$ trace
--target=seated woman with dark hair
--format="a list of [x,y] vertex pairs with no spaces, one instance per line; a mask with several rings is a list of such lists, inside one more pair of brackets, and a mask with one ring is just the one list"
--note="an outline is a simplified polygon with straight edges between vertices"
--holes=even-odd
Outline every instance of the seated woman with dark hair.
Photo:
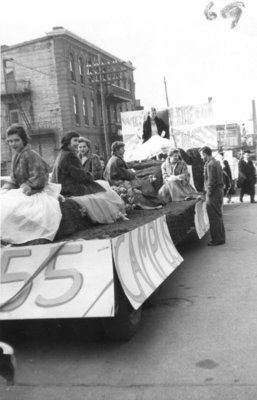
[[62,195],[70,198],[78,203],[93,222],[102,223],[111,223],[125,216],[125,205],[121,198],[112,190],[107,182],[103,181],[94,181],[90,172],[85,171],[78,157],[77,153],[79,141],[79,134],[76,132],[68,132],[62,139],[62,148],[55,162],[52,174],[51,181],[62,185],[61,195]]
[[80,160],[83,167],[86,172],[90,172],[92,175],[94,180],[101,179],[102,179],[102,175],[103,173],[101,164],[99,156],[96,154],[92,153],[91,148],[91,142],[87,139],[83,137],[80,137],[79,140],[78,151],[78,155]]
[[40,239],[44,239],[52,241],[58,229],[61,219],[61,212],[58,200],[61,188],[60,185],[48,184],[49,173],[48,175],[49,167],[39,154],[34,151],[28,143],[28,136],[24,128],[20,125],[13,125],[7,129],[7,141],[13,153],[10,181],[6,182],[0,192],[1,196],[1,239],[5,242],[19,244]]

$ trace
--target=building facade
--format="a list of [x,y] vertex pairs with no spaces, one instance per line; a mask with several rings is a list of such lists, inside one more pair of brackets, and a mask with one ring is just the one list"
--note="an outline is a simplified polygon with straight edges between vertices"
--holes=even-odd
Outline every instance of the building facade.
[[60,147],[62,135],[67,131],[75,130],[82,136],[86,137],[91,141],[93,151],[105,157],[109,156],[110,144],[115,140],[120,140],[121,123],[120,118],[120,112],[134,110],[139,106],[135,98],[135,84],[133,74],[134,68],[131,62],[125,62],[61,27],[56,27],[44,37],[12,46],[2,46],[1,99],[2,112],[1,117],[1,175],[9,174],[11,156],[10,151],[6,143],[5,133],[8,126],[13,123],[21,123],[30,135],[32,147],[52,166]]

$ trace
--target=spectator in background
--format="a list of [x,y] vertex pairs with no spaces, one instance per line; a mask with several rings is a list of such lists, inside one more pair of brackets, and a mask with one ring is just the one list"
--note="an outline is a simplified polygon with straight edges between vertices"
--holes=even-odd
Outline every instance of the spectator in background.
[[231,170],[229,164],[227,160],[225,160],[224,153],[225,152],[220,152],[220,157],[221,155],[220,161],[222,168],[223,172],[224,188],[224,197],[228,198],[227,199],[227,203],[230,203],[231,201],[233,191],[232,182],[232,177]]
[[102,179],[102,168],[99,156],[97,155],[92,153],[91,148],[91,142],[87,139],[83,137],[80,137],[79,140],[78,151],[78,155],[80,159],[81,163],[83,167],[86,172],[90,172],[92,175],[94,180],[101,179]]
[[212,155],[212,151],[209,147],[205,146],[200,150],[201,156],[205,163],[204,168],[204,185],[206,200],[206,204],[207,212],[209,220],[211,240],[208,244],[210,246],[214,246],[221,245],[225,244],[225,231],[222,212],[224,191],[223,184],[223,173],[221,165],[219,161],[215,160]]
[[244,153],[243,158],[240,159],[239,164],[239,171],[238,186],[240,189],[240,202],[243,202],[243,198],[244,194],[249,194],[251,203],[257,203],[254,199],[255,195],[255,182],[256,184],[255,168],[253,162],[249,159],[250,151],[245,149]]
[[169,128],[161,118],[157,117],[157,113],[156,108],[152,107],[150,111],[149,115],[143,125],[143,128],[142,143],[144,143],[148,140],[153,136],[158,135],[162,137],[163,138],[169,139]]

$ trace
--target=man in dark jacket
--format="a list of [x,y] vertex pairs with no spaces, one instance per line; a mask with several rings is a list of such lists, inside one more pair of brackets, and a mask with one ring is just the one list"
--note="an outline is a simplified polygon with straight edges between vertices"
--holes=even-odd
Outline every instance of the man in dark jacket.
[[116,185],[119,180],[126,181],[124,180],[130,181],[135,179],[136,175],[134,171],[128,168],[126,163],[123,158],[125,150],[125,145],[122,141],[117,141],[112,144],[112,156],[109,160],[105,169],[104,174],[104,178],[108,181],[110,185]]
[[249,194],[251,203],[255,203],[254,196],[255,198],[255,185],[256,179],[255,172],[255,168],[252,161],[249,157],[251,151],[247,150],[244,153],[243,157],[239,162],[239,173],[238,186],[241,188],[240,193],[240,202],[243,202],[243,198],[244,194]]
[[212,150],[206,146],[201,149],[201,154],[202,158],[205,162],[204,171],[204,189],[206,197],[206,204],[207,212],[209,220],[211,240],[208,244],[210,246],[215,246],[225,244],[225,232],[222,213],[224,191],[223,186],[223,173],[221,165],[219,161],[215,160],[212,156]]
[[157,134],[162,137],[168,139],[169,139],[169,128],[166,124],[161,118],[157,117],[157,113],[155,108],[153,107],[152,107],[149,115],[143,125],[143,130],[142,141],[143,143],[150,139],[152,136]]

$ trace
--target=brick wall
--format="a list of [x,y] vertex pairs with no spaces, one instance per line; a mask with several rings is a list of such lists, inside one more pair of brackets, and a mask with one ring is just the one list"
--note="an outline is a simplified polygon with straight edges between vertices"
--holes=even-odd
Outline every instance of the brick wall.
[[[7,50],[2,52],[2,59],[9,58],[13,58],[14,72],[16,81],[23,80],[30,81],[31,93],[24,96],[20,97],[21,104],[32,127],[34,132],[41,135],[34,136],[31,142],[32,146],[36,151],[39,147],[39,140],[44,141],[44,154],[41,153],[45,158],[48,163],[52,164],[52,160],[56,157],[58,144],[58,138],[62,129],[62,124],[58,93],[55,60],[53,50],[53,40],[48,38],[47,39],[34,41],[27,44],[14,46]],[[9,123],[8,118],[8,102],[13,102],[12,97],[6,96],[2,99],[2,106],[6,116],[4,124],[5,130]],[[54,132],[55,137],[53,142],[57,142],[54,146],[48,136],[44,139],[42,139],[45,133],[50,131]],[[20,114],[20,121],[26,129],[26,125]],[[7,149],[3,148],[1,151],[5,153]],[[2,82],[4,82],[3,75]]]

